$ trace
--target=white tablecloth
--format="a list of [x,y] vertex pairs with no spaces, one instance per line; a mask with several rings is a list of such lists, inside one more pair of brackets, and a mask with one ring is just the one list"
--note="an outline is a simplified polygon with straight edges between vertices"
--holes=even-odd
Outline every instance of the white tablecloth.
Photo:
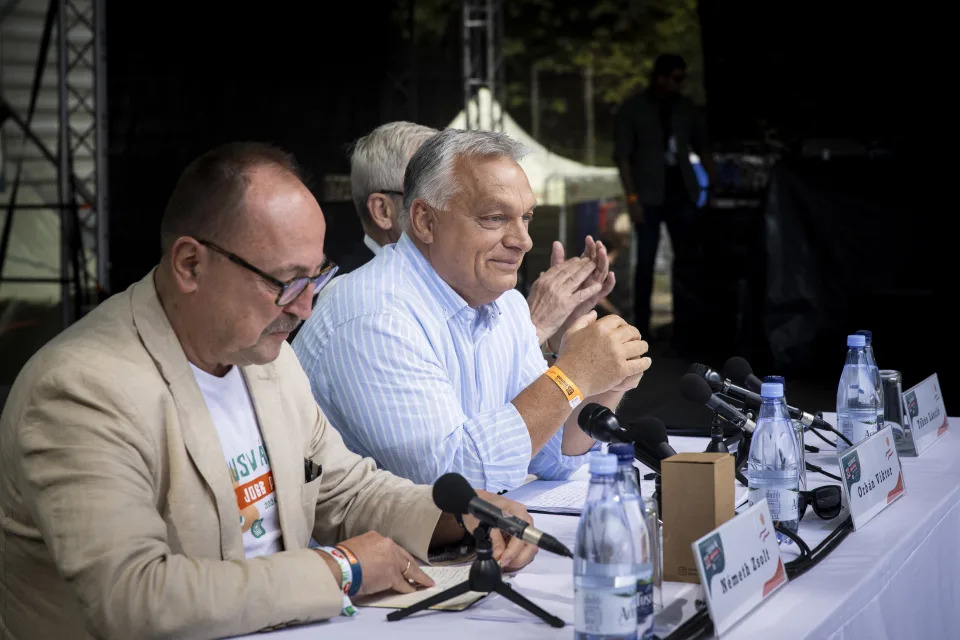
[[[960,435],[960,419],[950,418],[951,431],[919,458],[902,458],[906,489],[905,496],[856,532],[851,533],[834,552],[806,574],[787,585],[724,636],[738,639],[777,638],[900,640],[906,638],[941,639],[960,637]],[[498,595],[490,595],[463,612],[424,612],[398,622],[386,622],[387,609],[364,608],[358,616],[249,636],[274,640],[399,638],[447,640],[569,638],[573,633],[572,624],[562,629],[552,629]],[[511,578],[514,588],[554,614],[572,623],[572,561],[542,551],[531,565]],[[664,635],[693,613],[695,599],[702,597],[699,585],[664,583],[664,609],[657,616],[658,633]],[[535,515],[537,525],[572,548],[577,519],[569,515]],[[840,521],[821,522],[809,509],[800,526],[800,536],[814,548]],[[692,438],[674,438],[670,440],[679,451],[702,451],[706,441]],[[837,473],[835,455],[808,453],[808,460]],[[809,484],[820,484],[817,474],[809,474]],[[792,559],[796,553],[784,548],[785,559]]]

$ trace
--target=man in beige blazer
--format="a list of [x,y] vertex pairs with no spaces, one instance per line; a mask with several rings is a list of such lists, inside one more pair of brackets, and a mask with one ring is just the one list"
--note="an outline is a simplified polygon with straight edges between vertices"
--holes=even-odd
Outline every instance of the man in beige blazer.
[[[289,156],[264,145],[238,144],[218,148],[195,161],[182,175],[164,214],[162,262],[141,281],[107,301],[40,350],[20,372],[0,419],[0,638],[211,638],[338,616],[343,606],[344,568],[332,553],[307,548],[311,536],[324,545],[342,543],[362,566],[361,595],[390,588],[406,592],[431,580],[417,568],[431,547],[462,539],[462,525],[433,506],[429,489],[376,469],[373,462],[349,452],[314,402],[308,382],[285,338],[309,314],[313,287],[328,276],[323,255],[324,218],[318,204],[303,185]],[[222,416],[244,416],[244,402],[257,446],[235,457],[226,450],[233,423]],[[515,539],[495,539],[495,553],[506,568],[524,566],[536,550]],[[206,385],[233,376],[243,402],[216,404]],[[529,521],[523,506],[488,493],[483,497]],[[464,515],[466,528],[476,522]]]

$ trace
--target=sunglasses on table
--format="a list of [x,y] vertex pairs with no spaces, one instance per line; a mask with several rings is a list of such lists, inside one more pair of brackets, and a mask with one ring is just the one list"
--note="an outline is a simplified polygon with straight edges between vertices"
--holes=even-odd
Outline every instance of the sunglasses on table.
[[835,518],[839,515],[842,509],[842,491],[839,485],[824,485],[809,491],[800,491],[798,503],[800,520],[802,519],[808,505],[812,508],[815,514],[821,519],[828,520]]
[[338,269],[337,265],[331,261],[325,260],[318,274],[314,276],[302,276],[293,278],[285,282],[278,279],[253,265],[237,255],[222,248],[212,242],[197,238],[197,242],[224,256],[232,262],[254,273],[269,283],[279,288],[279,292],[275,301],[275,305],[283,307],[293,303],[311,282],[314,288],[314,292],[318,291],[334,276]]

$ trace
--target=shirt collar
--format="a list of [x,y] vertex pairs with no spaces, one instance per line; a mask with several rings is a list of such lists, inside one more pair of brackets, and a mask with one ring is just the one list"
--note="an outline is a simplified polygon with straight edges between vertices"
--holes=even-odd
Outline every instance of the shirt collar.
[[375,256],[379,254],[382,248],[379,244],[368,235],[364,234],[363,242],[365,245]]
[[[405,232],[396,243],[396,250],[406,258],[423,281],[431,295],[437,302],[443,311],[446,320],[451,319],[466,309],[470,309],[468,303],[445,282]],[[500,305],[496,300],[488,304],[483,305],[476,310],[477,317],[482,317],[491,326],[498,319],[502,312]]]

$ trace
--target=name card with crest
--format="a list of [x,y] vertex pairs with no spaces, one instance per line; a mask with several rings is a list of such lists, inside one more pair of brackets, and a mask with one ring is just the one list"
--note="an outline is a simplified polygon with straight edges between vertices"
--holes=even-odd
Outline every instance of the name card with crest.
[[903,393],[903,405],[911,435],[915,452],[917,456],[949,431],[948,420],[943,397],[937,374],[933,374],[917,385]]
[[847,496],[849,508],[855,530],[860,528],[904,494],[905,486],[899,458],[896,449],[892,428],[888,426],[839,455],[839,462],[843,480],[843,489]]
[[721,635],[788,581],[767,501],[763,499],[706,535],[691,544],[716,634]]

